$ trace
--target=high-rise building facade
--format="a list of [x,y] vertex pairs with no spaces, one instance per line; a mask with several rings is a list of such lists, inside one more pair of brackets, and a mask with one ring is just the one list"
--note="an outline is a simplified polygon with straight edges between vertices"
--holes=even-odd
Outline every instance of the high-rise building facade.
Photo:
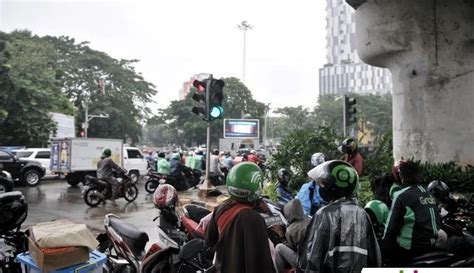
[[343,0],[326,0],[327,4],[326,9],[326,19],[327,23],[326,28],[327,53],[326,55],[327,63],[323,68],[319,69],[319,95],[330,94],[343,94],[351,92],[356,93],[370,93],[379,94],[391,92],[392,88],[391,74],[389,70],[371,66],[366,64],[361,61],[356,51],[354,10]]

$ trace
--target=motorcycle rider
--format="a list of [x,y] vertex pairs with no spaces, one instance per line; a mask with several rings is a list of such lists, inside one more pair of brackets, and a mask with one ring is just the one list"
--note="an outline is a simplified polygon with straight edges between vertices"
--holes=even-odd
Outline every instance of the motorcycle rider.
[[277,273],[284,273],[287,267],[295,268],[297,267],[298,259],[297,250],[299,249],[299,245],[303,242],[307,227],[310,222],[309,216],[305,216],[301,202],[297,199],[294,199],[285,205],[283,211],[285,216],[288,221],[288,226],[286,230],[286,244],[281,243],[276,245],[275,250],[275,266],[277,270]]
[[457,212],[459,207],[458,202],[453,197],[450,192],[449,188],[446,183],[440,180],[434,180],[429,183],[426,189],[435,197],[438,202],[438,206],[440,210],[441,216],[447,216],[448,214],[452,214]]
[[188,189],[187,183],[185,178],[183,174],[186,170],[186,167],[182,164],[181,159],[181,157],[179,153],[174,153],[171,158],[170,167],[170,176],[174,178],[172,181],[176,182],[171,186],[175,186],[176,190],[180,191]]
[[421,186],[422,178],[418,164],[412,161],[408,161],[400,163],[400,176],[401,182],[404,188],[395,194],[390,211],[381,246],[383,255],[388,264],[401,265],[409,259],[414,257],[419,256],[434,250],[436,245],[440,228],[440,216],[436,204],[436,200],[426,189]]
[[[323,205],[327,203],[320,197],[319,192],[319,187],[315,181],[311,180],[310,181],[302,185],[296,196],[302,203],[305,215],[311,216]],[[311,157],[311,164],[313,168],[325,162],[325,155],[322,153],[314,153]]]
[[126,172],[125,170],[115,163],[111,157],[111,150],[108,148],[104,148],[102,152],[101,160],[97,164],[97,178],[101,180],[105,181],[110,184],[112,192],[111,197],[111,202],[113,206],[118,206],[115,200],[118,196],[118,182],[114,176],[114,172]]
[[227,178],[226,184],[231,198],[220,205],[214,210],[206,230],[205,240],[208,245],[214,248],[215,252],[215,265],[217,273],[273,273],[275,270],[271,256],[268,237],[265,222],[262,217],[253,207],[259,199],[261,192],[261,186],[263,182],[263,175],[261,170],[256,164],[248,162],[242,162],[231,169]]
[[363,172],[363,164],[364,160],[362,156],[358,151],[358,147],[356,142],[354,139],[350,138],[346,138],[342,143],[339,149],[342,153],[344,153],[343,161],[347,162],[354,167],[357,172],[359,176],[361,176]]
[[255,150],[251,150],[247,157],[249,162],[252,162],[258,165],[260,164],[260,160],[257,155]]
[[377,267],[381,265],[380,250],[369,218],[365,211],[360,207],[354,195],[358,185],[358,176],[356,170],[346,162],[338,160],[333,160],[321,164],[308,172],[308,176],[318,183],[321,197],[330,203],[319,209],[312,220],[305,237],[307,244],[300,254],[299,263],[306,273],[319,272],[361,272],[363,267]]
[[210,164],[209,168],[210,174],[213,178],[214,179],[210,179],[213,181],[213,185],[216,186],[223,184],[223,179],[224,175],[221,170],[221,167],[219,155],[219,151],[218,149],[214,149],[211,155],[210,160]]
[[276,189],[278,197],[278,201],[284,204],[288,203],[293,197],[289,189],[289,184],[291,176],[291,174],[287,169],[283,168],[280,168],[277,173],[278,185],[277,189]]
[[166,153],[160,152],[158,155],[158,159],[156,165],[156,169],[159,174],[168,175],[170,174],[171,170],[170,164],[167,159],[166,161],[165,154]]

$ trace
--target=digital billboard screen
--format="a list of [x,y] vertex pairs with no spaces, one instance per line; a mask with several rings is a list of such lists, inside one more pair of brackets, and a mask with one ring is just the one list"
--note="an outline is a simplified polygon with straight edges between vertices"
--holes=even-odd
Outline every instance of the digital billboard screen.
[[224,119],[224,138],[259,138],[259,119]]

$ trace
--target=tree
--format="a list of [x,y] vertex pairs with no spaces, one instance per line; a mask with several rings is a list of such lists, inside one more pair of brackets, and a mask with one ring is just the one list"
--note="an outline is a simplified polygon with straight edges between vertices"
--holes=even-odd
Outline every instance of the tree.
[[45,146],[48,141],[51,132],[55,130],[55,125],[48,112],[59,112],[67,114],[74,114],[72,105],[61,91],[53,61],[57,56],[52,45],[26,31],[16,31],[9,34],[0,32],[0,91],[0,129],[1,145]]
[[[392,101],[391,94],[379,95],[371,95],[348,94],[348,96],[356,98],[357,102],[356,106],[357,110],[357,114],[356,114],[358,121],[357,128],[362,134],[361,140],[371,132],[373,134],[375,142],[380,141],[381,137],[392,131]],[[343,100],[334,95],[325,95],[320,96],[318,106],[316,106],[313,113],[314,115],[314,122],[319,125],[331,126],[340,134],[342,134],[343,106]]]
[[[206,143],[207,123],[202,120],[202,118],[192,113],[191,110],[195,102],[192,98],[192,94],[196,91],[193,87],[190,93],[184,100],[172,101],[169,106],[155,116],[148,119],[147,126],[155,126],[159,124],[163,125],[164,132],[171,136],[170,140],[173,144],[187,146],[196,146]],[[253,99],[250,90],[235,77],[222,79],[225,81],[223,106],[224,110],[224,118],[240,118],[243,112],[251,117],[260,119],[262,124],[265,105]],[[211,125],[211,142],[213,147],[217,147],[219,138],[223,137],[223,120],[214,120]]]
[[311,115],[310,110],[301,106],[295,107],[286,107],[275,109],[274,113],[282,115],[283,118],[278,120],[278,126],[284,130],[279,130],[284,133],[282,137],[286,136],[290,132],[296,130],[300,130],[306,128],[312,127],[313,124],[311,124],[312,120],[310,117]]
[[[79,128],[85,120],[85,103],[89,100],[89,110],[90,114],[105,113],[109,115],[109,119],[95,119],[90,122],[88,133],[90,137],[120,138],[125,140],[130,138],[134,143],[138,141],[142,133],[142,123],[152,111],[145,105],[152,101],[152,96],[157,94],[153,84],[148,82],[134,69],[133,65],[138,60],[116,60],[105,53],[88,48],[88,42],[76,43],[74,39],[65,36],[57,37],[46,36],[42,39],[52,44],[57,53],[55,61],[58,74],[58,78],[64,91],[78,110],[76,118],[76,123]],[[97,83],[99,78],[105,78],[105,94],[100,92]]]

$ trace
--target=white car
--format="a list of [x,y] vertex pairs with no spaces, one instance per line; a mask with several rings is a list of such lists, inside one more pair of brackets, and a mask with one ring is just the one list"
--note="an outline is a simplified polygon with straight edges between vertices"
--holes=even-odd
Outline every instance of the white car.
[[148,170],[148,164],[142,153],[140,149],[135,147],[123,147],[123,166],[129,173],[132,178],[133,182],[137,182],[140,176],[146,175]]
[[33,161],[40,163],[42,167],[44,167],[46,171],[45,175],[48,176],[52,175],[51,174],[50,165],[50,149],[48,148],[26,148],[28,149],[16,150],[15,149],[14,153],[18,159],[24,160]]

